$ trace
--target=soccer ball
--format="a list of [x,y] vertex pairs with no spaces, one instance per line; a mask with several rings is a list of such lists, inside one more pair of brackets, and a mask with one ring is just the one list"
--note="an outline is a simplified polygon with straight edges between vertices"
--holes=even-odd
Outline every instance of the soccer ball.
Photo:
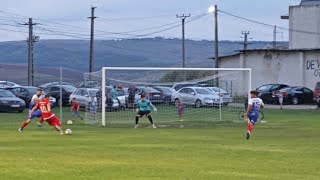
[[67,123],[68,125],[72,125],[73,123],[73,121],[72,120],[68,120]]
[[71,135],[72,134],[72,130],[70,129],[66,129],[65,132],[66,135]]

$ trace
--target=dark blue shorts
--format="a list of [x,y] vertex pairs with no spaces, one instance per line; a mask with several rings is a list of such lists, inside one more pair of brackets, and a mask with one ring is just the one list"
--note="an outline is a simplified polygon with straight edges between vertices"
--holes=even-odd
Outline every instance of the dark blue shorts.
[[[35,111],[30,115],[28,117],[29,119],[33,119],[37,117],[40,118],[41,116],[42,115],[40,110],[39,109]],[[31,111],[30,109],[29,112]]]
[[248,115],[248,117],[251,123],[255,125],[255,124],[258,120],[259,116],[259,112],[250,112]]

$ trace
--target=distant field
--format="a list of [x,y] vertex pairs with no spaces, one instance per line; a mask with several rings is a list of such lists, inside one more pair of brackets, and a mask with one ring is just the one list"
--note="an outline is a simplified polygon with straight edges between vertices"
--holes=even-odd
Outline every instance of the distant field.
[[[185,121],[185,128],[167,128],[149,129],[146,123],[139,129],[133,129],[131,125],[126,128],[104,128],[96,126],[85,125],[82,121],[78,120],[74,125],[69,126],[64,124],[63,129],[70,128],[74,131],[72,136],[60,136],[47,125],[39,129],[33,121],[22,134],[16,131],[25,118],[26,114],[6,113],[0,113],[0,126],[1,130],[0,143],[0,179],[28,180],[35,179],[170,179],[228,179],[232,180],[245,179],[279,179],[283,180],[320,179],[320,123],[319,119],[320,111],[310,110],[265,110],[266,124],[258,124],[250,140],[245,140],[246,122],[218,121],[214,122],[215,125],[204,128],[193,126],[196,122]],[[64,119],[70,119],[69,109],[64,109]],[[172,114],[172,121],[176,121],[176,117]]]

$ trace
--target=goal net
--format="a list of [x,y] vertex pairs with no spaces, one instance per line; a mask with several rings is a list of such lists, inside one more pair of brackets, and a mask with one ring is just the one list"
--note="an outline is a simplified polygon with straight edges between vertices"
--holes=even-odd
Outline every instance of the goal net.
[[[96,111],[92,103],[87,103],[85,118],[88,124],[112,127],[134,127],[135,123],[135,117],[137,113],[138,102],[143,94],[157,108],[156,113],[151,106],[151,115],[157,127],[205,127],[214,126],[218,123],[240,122],[238,116],[239,112],[244,110],[244,104],[251,88],[251,69],[239,69],[235,68],[231,69],[221,68],[146,68],[104,67],[101,71],[85,74],[84,78],[88,88],[96,89],[95,97],[90,99],[97,104]],[[140,118],[139,125],[143,127],[151,127],[148,118],[144,116]]]

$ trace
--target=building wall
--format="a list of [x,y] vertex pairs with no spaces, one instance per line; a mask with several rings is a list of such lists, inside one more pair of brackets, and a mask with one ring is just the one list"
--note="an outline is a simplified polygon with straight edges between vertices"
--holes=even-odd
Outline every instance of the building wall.
[[[316,50],[312,51],[249,51],[245,54],[220,59],[220,68],[236,68],[240,67],[241,61],[241,55],[244,59],[244,68],[252,68],[252,89],[258,88],[262,85],[272,83],[281,83],[293,86],[305,86],[313,90],[316,82],[320,81],[320,50]],[[233,92],[236,94],[244,94],[248,88],[239,86],[234,88],[239,90]],[[246,75],[242,77],[238,76],[232,79],[241,82],[248,82]],[[223,78],[223,80],[231,80],[230,76]]]
[[[289,9],[289,25],[290,29],[295,30],[297,30],[307,32],[313,32],[320,33],[320,5],[311,5],[309,6],[290,6]],[[290,31],[289,36],[289,48],[291,49],[314,48],[320,48],[320,36],[308,33],[297,32],[295,31]]]

